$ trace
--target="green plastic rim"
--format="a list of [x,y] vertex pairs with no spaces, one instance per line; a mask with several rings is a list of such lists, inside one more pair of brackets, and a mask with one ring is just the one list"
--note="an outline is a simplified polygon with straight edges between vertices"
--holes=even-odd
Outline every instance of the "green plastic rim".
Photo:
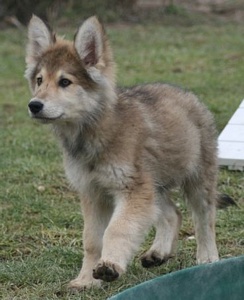
[[234,258],[224,259],[218,262],[196,266],[167,274],[145,282],[124,291],[108,299],[109,300],[172,300],[244,300],[244,256]]

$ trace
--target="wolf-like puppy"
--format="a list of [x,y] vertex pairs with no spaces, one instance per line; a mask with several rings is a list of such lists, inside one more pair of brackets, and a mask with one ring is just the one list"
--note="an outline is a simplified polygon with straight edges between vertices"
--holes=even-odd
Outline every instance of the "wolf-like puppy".
[[176,186],[181,186],[192,211],[197,243],[197,263],[215,262],[219,259],[215,239],[215,213],[218,196],[216,191],[217,171],[217,154],[216,132],[213,117],[203,104],[193,94],[166,84],[148,84],[125,89],[118,89],[115,85],[114,64],[111,49],[104,30],[96,17],[88,18],[78,30],[73,42],[67,41],[55,36],[40,18],[33,16],[28,27],[28,42],[26,58],[26,74],[33,96],[28,105],[30,116],[38,121],[51,124],[52,128],[62,147],[66,174],[71,184],[80,195],[84,221],[83,243],[84,255],[82,268],[77,278],[70,282],[70,287],[77,289],[101,285],[101,280],[108,281],[115,280],[123,273],[150,227],[155,225],[156,235],[151,248],[141,257],[143,267],[160,265],[173,255],[181,223],[181,216],[169,196],[170,189]]

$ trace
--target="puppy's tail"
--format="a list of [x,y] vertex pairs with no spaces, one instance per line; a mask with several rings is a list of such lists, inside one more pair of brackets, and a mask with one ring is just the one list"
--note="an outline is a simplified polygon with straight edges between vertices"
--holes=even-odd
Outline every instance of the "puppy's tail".
[[220,194],[218,195],[217,204],[217,208],[222,209],[223,209],[229,206],[238,206],[236,202],[231,197],[226,194]]

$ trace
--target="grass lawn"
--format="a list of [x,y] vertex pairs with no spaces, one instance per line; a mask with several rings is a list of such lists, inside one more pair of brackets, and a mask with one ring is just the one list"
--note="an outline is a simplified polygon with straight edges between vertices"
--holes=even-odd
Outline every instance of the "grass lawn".
[[[15,299],[88,299],[97,300],[104,299],[136,284],[163,274],[195,265],[196,242],[188,237],[194,235],[192,224],[180,195],[175,191],[174,197],[181,208],[184,218],[179,240],[177,256],[158,268],[146,270],[142,268],[137,257],[132,262],[125,276],[113,283],[105,284],[101,290],[92,290],[83,292],[79,295],[70,295],[66,289],[67,282],[78,274],[82,259],[82,219],[79,209],[79,198],[70,190],[64,175],[61,156],[56,142],[47,126],[42,126],[31,121],[28,116],[27,106],[30,96],[27,83],[23,77],[24,69],[25,33],[12,29],[0,31],[0,188],[0,298],[4,300]],[[190,27],[150,25],[117,26],[108,28],[108,33],[112,43],[118,68],[118,81],[120,85],[131,85],[148,82],[159,81],[170,82],[194,91],[215,115],[218,129],[220,132],[244,97],[244,25],[223,23],[217,26],[200,24]],[[220,171],[219,190],[232,196],[238,202],[239,208],[233,207],[217,213],[217,243],[222,258],[244,254],[244,173],[228,171],[224,169]],[[138,256],[148,247],[153,238],[153,230],[139,251]],[[63,29],[61,33],[65,32],[70,36],[75,29]]]

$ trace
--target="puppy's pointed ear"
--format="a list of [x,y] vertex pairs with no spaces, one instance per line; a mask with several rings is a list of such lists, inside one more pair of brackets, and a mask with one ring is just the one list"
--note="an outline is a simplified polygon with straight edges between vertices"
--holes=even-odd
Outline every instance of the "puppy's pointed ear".
[[98,76],[102,75],[109,80],[109,83],[113,88],[115,84],[115,65],[113,61],[113,56],[107,36],[103,27],[96,17],[91,17],[84,22],[78,30],[74,40],[74,46],[79,56],[83,62],[85,67],[90,75],[94,81],[101,82],[101,78]]
[[89,67],[97,65],[99,63],[103,56],[105,44],[105,33],[103,27],[95,16],[86,20],[81,26],[76,34],[74,42],[75,48],[83,62],[86,67]]
[[30,21],[28,28],[28,41],[26,57],[26,63],[28,64],[32,64],[36,62],[37,60],[48,47],[55,42],[55,36],[47,26],[41,19],[34,15],[33,15]]

